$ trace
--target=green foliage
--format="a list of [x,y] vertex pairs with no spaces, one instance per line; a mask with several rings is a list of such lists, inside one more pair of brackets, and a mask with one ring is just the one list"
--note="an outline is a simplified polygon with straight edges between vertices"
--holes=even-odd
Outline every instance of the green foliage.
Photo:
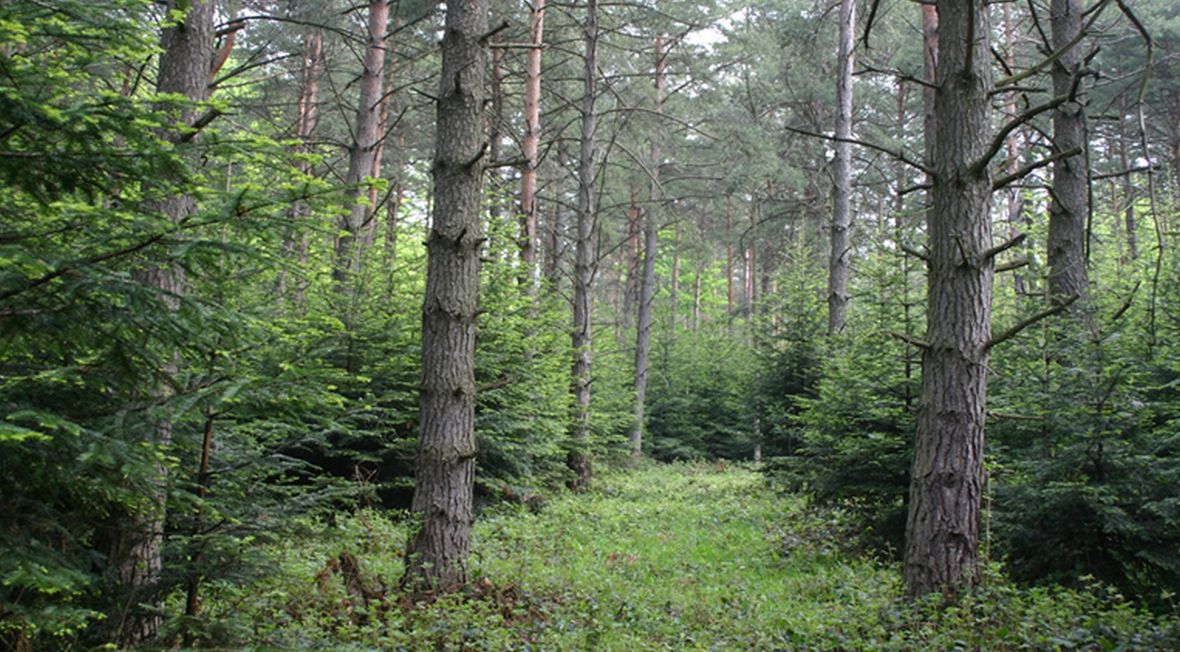
[[[418,604],[408,604],[393,587],[400,574],[404,526],[379,513],[366,510],[326,525],[306,520],[302,537],[265,546],[274,570],[249,586],[220,586],[211,605],[223,627],[210,645],[291,649],[519,649],[596,650],[725,649],[1054,649],[1083,648],[1143,650],[1166,649],[1180,641],[1176,620],[1154,619],[1096,583],[1080,589],[1022,589],[990,574],[985,587],[947,604],[935,599],[912,604],[902,597],[895,567],[843,555],[834,539],[847,533],[847,516],[807,508],[800,498],[778,494],[760,474],[741,468],[695,464],[646,466],[638,470],[599,474],[596,489],[587,494],[558,496],[538,512],[507,504],[485,512],[477,523],[473,544],[473,586],[469,591]],[[349,591],[346,573],[340,571],[343,552],[359,561],[359,582],[368,593]]]
[[675,340],[662,339],[656,342],[653,358],[654,363],[648,392],[647,449],[654,458],[664,460],[705,458],[750,459],[753,450],[754,416],[748,401],[756,363],[749,347],[722,331],[699,331],[680,334]]

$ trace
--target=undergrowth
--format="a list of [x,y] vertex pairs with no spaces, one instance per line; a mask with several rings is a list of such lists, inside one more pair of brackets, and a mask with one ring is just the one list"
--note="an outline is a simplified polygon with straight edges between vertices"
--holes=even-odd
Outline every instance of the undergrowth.
[[697,464],[643,467],[604,475],[590,494],[558,496],[539,510],[507,504],[486,510],[478,519],[472,543],[472,588],[427,604],[411,604],[396,589],[405,534],[395,519],[372,510],[339,517],[334,524],[306,523],[306,535],[269,549],[275,570],[264,579],[244,588],[210,586],[203,644],[260,650],[317,649],[346,650],[953,650],[1153,650],[1180,649],[1177,618],[1152,617],[1100,585],[1080,590],[1017,588],[991,568],[985,586],[947,605],[936,599],[912,604],[902,598],[897,567],[847,552],[842,542],[856,537],[840,513],[811,510],[799,496],[777,494],[761,474],[742,468]]

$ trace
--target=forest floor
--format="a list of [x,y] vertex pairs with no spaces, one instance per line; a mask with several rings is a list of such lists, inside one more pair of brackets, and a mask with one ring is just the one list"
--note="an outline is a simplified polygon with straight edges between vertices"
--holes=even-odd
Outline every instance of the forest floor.
[[840,547],[850,531],[839,512],[810,509],[802,498],[776,491],[760,473],[738,466],[696,464],[646,467],[602,474],[591,493],[561,493],[541,506],[501,505],[481,513],[472,542],[472,589],[425,604],[411,604],[394,589],[401,570],[402,526],[376,511],[363,511],[328,526],[309,524],[307,535],[267,550],[276,571],[245,586],[222,587],[209,597],[210,642],[234,640],[234,649],[433,650],[643,650],[1180,649],[1177,625],[1151,618],[1100,587],[1079,591],[1015,588],[994,572],[986,587],[951,604],[909,603],[901,597],[898,566],[847,552]]

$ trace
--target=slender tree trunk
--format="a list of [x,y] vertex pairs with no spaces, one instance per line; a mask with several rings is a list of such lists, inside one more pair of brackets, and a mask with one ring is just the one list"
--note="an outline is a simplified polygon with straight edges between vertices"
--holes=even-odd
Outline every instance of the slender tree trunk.
[[[923,58],[925,79],[932,85],[923,87],[923,105],[924,109],[923,124],[925,137],[924,142],[925,161],[928,167],[932,162],[934,154],[934,135],[936,128],[935,103],[936,92],[933,85],[938,83],[939,42],[938,37],[939,15],[938,8],[935,4],[926,3],[921,5],[921,19],[923,35]],[[928,178],[928,183],[933,181]]]
[[491,52],[491,114],[489,122],[489,158],[494,164],[487,169],[490,185],[489,216],[493,224],[499,224],[503,211],[506,178],[500,167],[495,164],[502,160],[502,147],[504,123],[503,60],[505,49],[501,47],[492,47]]
[[635,392],[634,418],[630,435],[630,447],[632,456],[639,457],[642,453],[642,442],[645,425],[645,411],[650,355],[653,306],[656,280],[655,271],[655,261],[657,253],[658,225],[650,217],[646,223],[644,231],[644,249],[642,281],[640,290],[636,337],[634,386]]
[[[1006,188],[1007,198],[1007,213],[1008,233],[1010,238],[1017,237],[1023,225],[1023,213],[1024,203],[1021,190],[1014,184]],[[1011,14],[1011,4],[1004,4],[1002,10],[1006,61],[1009,68],[1014,70],[1016,66],[1014,24]],[[1006,167],[1008,173],[1016,173],[1021,166],[1020,129],[1015,129],[1009,135],[1006,142],[1007,156]],[[1009,120],[1017,116],[1017,94],[1011,93],[1006,104],[1005,110]],[[1012,272],[1014,288],[1019,295],[1025,292],[1024,276],[1018,272]]]
[[699,268],[695,273],[693,285],[693,302],[691,326],[691,330],[695,332],[699,330],[701,321],[702,311],[702,298],[701,294],[702,288],[702,275]]
[[733,322],[735,306],[734,253],[733,236],[733,215],[732,206],[727,206],[726,222],[726,258],[725,269],[727,288],[727,310],[728,322],[731,332]]
[[854,39],[856,8],[856,0],[840,0],[839,27],[836,135],[834,169],[834,205],[830,227],[830,242],[828,300],[828,335],[835,335],[843,332],[846,323],[849,300],[848,288],[850,271],[851,239],[852,144],[847,140],[852,138]]
[[525,161],[521,174],[521,191],[520,196],[522,221],[521,248],[521,261],[531,282],[535,258],[537,218],[537,171],[539,163],[538,149],[540,138],[541,61],[545,7],[545,0],[532,0],[530,20],[530,47],[527,53],[525,88],[525,131],[522,143],[523,154]]
[[[1135,205],[1136,195],[1130,174],[1126,172],[1122,178],[1122,184],[1124,207],[1124,223],[1129,259],[1134,260],[1138,258],[1137,225]],[[1125,97],[1120,100],[1119,133],[1119,159],[1122,170],[1129,170],[1128,143],[1128,137],[1126,123],[1127,110]]]
[[992,245],[989,210],[991,183],[988,161],[982,159],[989,146],[991,73],[989,10],[987,0],[939,0],[939,53],[933,146],[933,208],[928,214],[929,253],[927,330],[912,476],[903,573],[910,596],[938,591],[951,592],[978,581],[979,510],[982,493],[987,372],[994,265],[985,253]]
[[357,240],[372,209],[367,202],[361,202],[362,192],[361,185],[374,168],[374,153],[379,143],[385,57],[384,39],[388,23],[389,5],[386,0],[370,0],[367,28],[367,48],[364,56],[356,118],[354,139],[349,149],[349,163],[344,182],[349,186],[345,194],[345,212],[339,216],[337,236],[335,242],[333,278],[340,290],[351,296],[355,291],[355,277],[359,272],[363,248]]
[[621,314],[623,331],[629,331],[632,325],[632,320],[636,312],[642,268],[640,253],[640,244],[642,229],[642,220],[643,212],[638,203],[638,190],[633,182],[630,188],[630,206],[626,213],[626,245],[625,249],[626,261],[626,276],[624,288]]
[[[894,239],[898,246],[906,244],[907,238],[907,229],[905,207],[905,198],[901,191],[907,186],[907,165],[902,161],[897,161],[897,178],[896,182],[897,192],[894,199]],[[903,332],[908,336],[913,336],[912,299],[910,292],[910,280],[912,268],[911,256],[901,251],[902,256],[901,285],[901,299],[903,314]],[[907,412],[913,408],[913,370],[915,358],[912,347],[906,346],[903,355],[903,402]],[[906,86],[904,80],[898,80],[898,87],[896,132],[899,140],[905,135],[907,124],[906,99]]]
[[591,285],[595,269],[595,243],[593,238],[595,217],[594,182],[596,175],[595,135],[597,119],[595,104],[597,88],[597,45],[598,41],[597,0],[588,0],[585,24],[584,89],[581,104],[582,119],[578,168],[578,208],[576,230],[572,341],[574,357],[572,367],[572,390],[574,397],[574,412],[571,427],[571,448],[566,461],[574,476],[569,486],[576,490],[588,488],[592,472],[589,448],[592,353],[592,328],[593,298]]
[[[662,154],[660,147],[662,120],[657,122],[651,148],[651,177],[650,206],[645,215],[643,272],[641,282],[638,310],[635,355],[635,376],[634,380],[635,396],[634,418],[630,435],[631,456],[638,457],[642,454],[642,442],[645,425],[645,407],[649,365],[655,289],[655,261],[658,251],[659,212],[656,208],[659,204],[662,193],[659,180]],[[664,72],[665,53],[663,36],[657,36],[655,40],[655,86],[656,98],[655,109],[658,119],[663,110],[665,77]]]
[[[154,638],[161,623],[158,587],[161,575],[167,492],[167,467],[159,463],[154,470],[153,489],[149,508],[136,516],[131,529],[118,537],[110,558],[126,595],[127,611],[118,624],[117,640],[121,645],[132,646]],[[208,79],[213,52],[213,2],[192,0],[181,21],[162,30],[157,92],[182,95],[193,104],[183,110],[178,118],[181,125],[191,124],[198,113],[196,105],[208,97]],[[139,282],[158,290],[170,310],[178,310],[180,297],[187,292],[185,269],[176,263],[150,264],[135,275]],[[179,223],[192,216],[196,209],[195,197],[178,193],[151,206],[173,223]],[[153,444],[161,450],[171,446],[173,430],[171,421],[163,420],[156,424]],[[162,371],[167,376],[175,376],[179,369],[175,356]],[[162,384],[157,390],[164,396],[171,391]],[[176,3],[168,2],[168,11],[177,10]],[[151,609],[143,609],[144,604],[156,605]],[[161,134],[165,138],[174,138],[175,134]]]
[[[381,90],[382,94],[378,104],[378,123],[376,144],[373,149],[369,177],[375,179],[381,178],[384,159],[385,148],[392,125],[390,123],[390,110],[394,98],[392,93],[386,93],[385,88],[394,88],[396,68],[394,64],[396,40],[391,36],[385,43],[383,78]],[[371,247],[376,239],[378,222],[378,211],[381,205],[378,186],[372,184],[368,190],[368,205],[364,222],[365,248]],[[400,192],[400,185],[389,190],[386,196],[387,207],[397,202],[390,201],[394,193]],[[400,26],[400,20],[395,20],[395,26]],[[397,184],[397,179],[392,179],[393,183]]]
[[[318,84],[322,53],[322,36],[317,32],[305,34],[299,94],[296,107],[295,137],[299,141],[295,148],[298,157],[294,165],[303,177],[311,177],[313,168],[308,156],[311,149],[310,141],[314,134],[318,118]],[[284,258],[289,260],[294,254],[301,263],[306,263],[308,243],[305,231],[306,222],[310,215],[310,209],[304,201],[295,200],[288,210],[289,221],[282,247]],[[288,277],[286,269],[280,269],[276,283],[276,297],[280,302],[286,299],[288,288]],[[303,305],[303,282],[297,279],[292,297],[297,305]]]
[[671,315],[671,328],[668,334],[670,342],[674,342],[675,335],[680,323],[678,312],[680,288],[681,262],[681,225],[678,219],[673,225],[672,262],[670,273],[670,302],[669,311]]
[[423,311],[421,413],[412,510],[421,519],[407,546],[406,574],[402,583],[420,591],[447,591],[466,584],[469,539],[473,516],[473,483],[477,448],[474,430],[475,394],[474,356],[481,244],[484,240],[480,214],[482,159],[487,147],[484,119],[487,55],[483,39],[488,30],[489,0],[469,0],[448,3],[442,47],[442,67],[436,117],[436,150],[432,167],[436,199],[427,246],[427,279]]
[[[1078,150],[1076,154],[1060,159],[1053,164],[1053,189],[1048,228],[1049,296],[1058,301],[1074,296],[1086,297],[1088,284],[1085,254],[1086,225],[1088,214],[1088,177],[1085,152],[1086,148],[1084,106],[1077,77],[1082,66],[1083,48],[1077,44],[1067,50],[1052,67],[1054,96],[1075,95],[1056,109],[1053,116],[1054,150],[1058,152]],[[1052,0],[1050,12],[1053,49],[1058,51],[1082,32],[1082,0]]]

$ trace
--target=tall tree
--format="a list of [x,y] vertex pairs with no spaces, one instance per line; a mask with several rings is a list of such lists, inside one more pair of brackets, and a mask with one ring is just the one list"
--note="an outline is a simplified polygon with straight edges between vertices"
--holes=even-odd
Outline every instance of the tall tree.
[[522,143],[524,163],[521,173],[521,185],[520,198],[522,219],[521,258],[530,286],[533,278],[537,233],[537,171],[539,162],[538,149],[541,127],[540,115],[542,55],[545,8],[545,0],[533,0],[530,12],[530,39],[526,59],[526,67],[524,107],[525,131]]
[[829,280],[828,287],[828,333],[833,335],[842,332],[846,323],[849,300],[848,290],[851,249],[851,224],[852,148],[853,74],[854,58],[855,0],[841,0],[839,18],[836,136],[834,170],[834,204],[830,226]]
[[[310,177],[314,168],[310,160],[311,142],[318,122],[319,80],[322,64],[323,42],[322,36],[317,30],[304,35],[300,82],[296,107],[295,136],[297,140],[296,151],[302,155],[295,163],[297,170],[305,177]],[[304,234],[305,222],[312,214],[306,202],[296,200],[288,209],[289,224],[283,242],[283,253],[290,254],[297,252],[301,262],[306,262],[308,243]],[[287,269],[280,269],[276,285],[276,296],[281,301],[285,299],[287,287]],[[294,299],[297,304],[302,304],[302,283],[296,281]]]
[[992,82],[989,43],[989,7],[986,0],[939,0],[938,5],[938,58],[931,168],[933,206],[928,213],[928,297],[927,330],[922,359],[923,372],[911,482],[903,573],[910,595],[952,590],[978,581],[979,512],[983,482],[983,446],[993,278],[994,273],[989,206],[992,182],[988,164]]
[[[167,467],[160,463],[156,470],[155,486],[149,509],[117,543],[112,555],[121,583],[128,593],[129,613],[120,625],[118,637],[122,644],[131,645],[154,638],[161,622],[159,609],[143,609],[141,605],[153,602],[157,596],[151,595],[161,578],[165,514]],[[169,2],[168,9],[181,11],[182,17],[162,30],[157,92],[181,95],[188,100],[178,117],[178,132],[162,135],[173,142],[183,142],[182,131],[195,122],[200,102],[207,98],[211,62],[213,55],[213,1],[195,0],[189,3]],[[157,290],[170,310],[177,310],[181,296],[187,291],[185,269],[176,263],[151,264],[136,274],[137,280]],[[195,197],[185,192],[169,196],[152,206],[173,224],[178,225],[192,216],[197,208]],[[170,420],[163,420],[157,423],[154,444],[167,449],[172,443],[173,426]],[[161,371],[164,377],[171,379],[179,372],[175,356]],[[165,395],[169,392],[165,384],[156,389]]]
[[571,423],[571,448],[566,461],[574,476],[570,484],[574,490],[588,487],[593,475],[589,451],[592,351],[592,319],[593,309],[592,282],[595,270],[595,253],[594,230],[596,213],[594,187],[596,172],[595,136],[597,121],[595,105],[597,88],[598,8],[597,0],[588,0],[584,29],[584,63],[580,142],[578,165],[578,198],[576,222],[572,339],[573,356],[572,373],[572,389],[575,409]]
[[655,266],[658,245],[659,215],[657,210],[663,190],[660,184],[662,122],[665,94],[665,38],[661,35],[655,38],[654,55],[655,112],[657,120],[652,138],[650,164],[650,205],[644,217],[644,247],[643,268],[639,292],[635,355],[635,401],[634,416],[630,436],[630,445],[632,456],[642,455],[642,442],[644,429],[655,290],[656,281]]
[[1080,41],[1083,9],[1081,0],[1051,0],[1050,17],[1053,51],[1064,51],[1053,65],[1051,75],[1055,97],[1069,97],[1057,107],[1053,115],[1053,146],[1057,153],[1071,153],[1053,163],[1053,189],[1048,228],[1049,295],[1057,299],[1086,296],[1088,284],[1085,251],[1086,225],[1088,214],[1088,176],[1086,150],[1084,104],[1080,80],[1083,53]]
[[466,0],[448,3],[442,45],[442,68],[436,118],[436,149],[432,166],[435,200],[427,245],[427,276],[423,313],[420,424],[412,510],[420,520],[407,545],[404,584],[416,590],[449,591],[466,583],[469,539],[473,515],[473,484],[477,449],[474,428],[476,388],[474,371],[480,252],[484,238],[480,215],[482,159],[488,144],[485,136],[484,109],[487,93],[487,56],[485,38],[488,31],[489,0]]
[[352,142],[349,148],[348,168],[345,177],[346,188],[344,212],[340,215],[335,243],[335,259],[332,276],[339,288],[349,295],[355,290],[353,277],[359,270],[362,248],[358,239],[372,208],[363,198],[368,198],[361,186],[365,178],[379,171],[380,162],[375,160],[374,155],[380,141],[385,55],[385,36],[389,15],[388,0],[370,0],[367,27],[367,47],[363,58],[358,102]]

